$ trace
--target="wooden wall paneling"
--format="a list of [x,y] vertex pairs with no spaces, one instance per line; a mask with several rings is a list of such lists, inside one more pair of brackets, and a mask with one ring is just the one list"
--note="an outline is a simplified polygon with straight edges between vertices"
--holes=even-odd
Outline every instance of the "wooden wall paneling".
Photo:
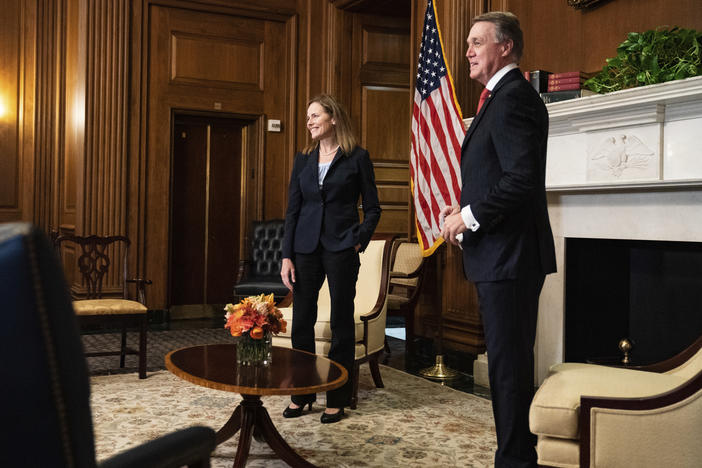
[[407,99],[408,87],[401,88],[377,86],[362,86],[362,106],[364,110],[361,119],[362,146],[368,149],[374,163],[376,182],[383,212],[376,231],[380,233],[395,233],[407,237],[407,220],[411,216],[410,203],[409,168],[409,134],[411,110]]
[[146,192],[147,133],[148,123],[146,116],[148,104],[148,85],[149,37],[150,29],[149,25],[148,4],[149,0],[133,1],[130,13],[131,37],[131,51],[129,92],[129,118],[128,165],[129,169],[128,178],[128,235],[133,243],[129,263],[129,270],[139,277],[144,278],[146,266],[145,246]]
[[[289,78],[286,94],[285,109],[283,124],[285,139],[285,147],[282,154],[277,160],[279,165],[278,169],[282,171],[281,184],[286,184],[290,177],[294,155],[298,146],[299,141],[297,134],[301,123],[306,121],[298,118],[300,105],[299,96],[299,90],[307,82],[300,80],[300,54],[298,45],[300,38],[300,19],[299,15],[292,15],[286,23],[286,37],[290,38],[286,55],[286,74]],[[267,205],[272,208],[265,215],[274,218],[284,218],[287,205],[287,190],[279,190]]]
[[326,13],[325,18],[326,30],[323,54],[317,58],[322,64],[324,88],[312,93],[308,99],[321,92],[326,92],[332,94],[346,106],[349,111],[353,97],[352,92],[355,73],[353,66],[353,56],[349,51],[349,45],[353,43],[353,29],[354,15],[346,11],[333,7],[327,1],[323,0],[323,9]]
[[[67,92],[75,101],[67,102],[64,114],[73,118],[68,129],[72,132],[84,131],[84,143],[77,142],[75,136],[69,135],[66,143],[72,152],[66,156],[64,168],[63,193],[75,193],[75,215],[71,216],[70,197],[66,196],[65,222],[75,219],[75,232],[84,235],[127,235],[128,122],[129,70],[129,48],[130,2],[126,0],[109,1],[101,0],[82,3],[78,9],[85,12],[85,36],[81,37],[78,43],[71,46],[71,57],[75,59]],[[108,294],[119,294],[121,262],[113,262],[107,278],[105,289]],[[85,84],[81,80],[83,65],[78,58],[84,50],[86,56],[85,67]],[[109,253],[114,258],[121,258],[122,251],[121,248]],[[77,22],[71,21],[71,27],[82,28],[80,16]],[[80,121],[83,107],[85,111],[84,123]],[[76,173],[71,175],[72,165],[76,165]],[[76,32],[72,30],[68,37],[73,38]],[[84,102],[82,96],[84,87],[86,91]],[[85,42],[85,50],[80,41]],[[83,33],[81,28],[78,35]]]
[[62,47],[61,34],[59,26],[62,2],[46,1],[38,1],[37,6],[37,44],[36,93],[35,97],[36,105],[35,137],[36,141],[32,187],[33,195],[32,222],[46,232],[51,230],[55,222],[54,214],[56,182],[54,175],[56,171],[59,129],[57,118],[60,99],[60,72]]
[[35,166],[35,129],[36,107],[35,103],[36,91],[36,72],[37,58],[36,53],[37,7],[36,2],[23,2],[21,4],[21,33],[19,75],[20,84],[18,91],[18,129],[19,153],[18,157],[21,162],[20,175],[21,187],[19,191],[21,214],[20,218],[25,221],[33,219],[34,194],[33,185]]
[[[296,57],[294,49],[282,47],[271,47],[268,53],[264,55],[265,63],[263,67],[263,90],[280,88],[280,92],[263,92],[264,110],[267,119],[278,119],[285,128],[280,132],[266,132],[260,139],[266,142],[266,158],[261,157],[261,167],[257,174],[265,174],[266,181],[281,181],[281,183],[262,183],[262,211],[256,214],[257,219],[266,219],[283,218],[286,207],[286,190],[281,190],[281,186],[287,187],[292,160],[295,149],[295,132],[297,124],[294,111],[294,99],[296,91],[296,70],[292,57]],[[296,30],[296,18],[292,17],[285,22],[266,21],[264,44],[274,44],[279,37],[294,38]],[[289,40],[287,44],[295,44],[295,40]],[[246,238],[245,246],[250,245]],[[249,233],[247,229],[242,238]]]
[[406,237],[411,213],[409,199],[409,147],[411,106],[410,99],[410,58],[411,46],[409,17],[390,17],[353,13],[353,45],[351,54],[354,80],[351,87],[352,95],[350,110],[353,119],[358,125],[361,145],[369,151],[375,169],[380,201],[383,212],[376,233],[395,233]]
[[[576,70],[584,70],[582,61],[583,55],[582,15],[579,11],[569,7],[565,1],[553,0],[547,0],[542,3],[543,10],[534,8],[532,3],[510,0],[507,8],[518,16],[524,35],[524,52],[520,65],[521,70],[534,70],[539,69],[554,72]],[[544,21],[543,11],[548,11],[553,18],[557,17],[559,21]]]
[[449,0],[436,3],[436,7],[446,61],[452,76],[457,99],[462,111],[463,117],[466,118],[474,115],[474,110],[477,105],[482,86],[470,80],[468,63],[465,56],[467,48],[466,40],[470,31],[472,18],[484,12],[485,6],[483,0]]
[[670,27],[677,26],[702,31],[702,5],[699,0],[680,0],[673,2],[661,0],[619,0],[611,2],[606,2],[601,7],[588,11],[581,11],[582,29],[582,68],[587,71],[598,71],[604,66],[606,58],[615,56],[617,46],[626,39],[628,32],[637,31],[643,31],[660,27]]
[[58,186],[59,190],[58,203],[59,203],[58,226],[60,233],[74,233],[77,219],[78,203],[82,198],[83,175],[79,168],[83,167],[85,147],[86,76],[87,30],[87,6],[85,0],[66,2],[66,23],[65,84],[65,99],[62,111],[65,116],[63,153],[60,162]]
[[560,0],[543,0],[536,9],[533,3],[527,0],[505,0],[508,8],[519,17],[525,37],[525,52],[521,65],[523,69],[543,69],[553,72],[576,70],[592,72],[599,71],[605,64],[605,59],[616,55],[616,47],[625,40],[628,32],[652,29],[661,26],[676,26],[702,30],[702,10],[698,0],[682,0],[675,2],[667,2],[663,0],[619,0],[607,2],[596,8],[588,10],[576,10]]
[[28,15],[26,2],[18,0],[6,3],[4,13],[0,20],[0,152],[3,156],[0,160],[0,222],[17,221],[31,215],[31,209],[24,205],[24,200],[32,201],[32,193],[25,189],[32,186],[22,182],[28,171],[31,175],[31,152],[27,153],[23,144],[24,118],[33,118],[32,114],[27,115],[22,113],[26,88],[24,80],[28,79],[24,69],[25,62],[33,63],[33,57],[27,55],[31,49],[26,47],[27,42],[33,42],[25,29]]

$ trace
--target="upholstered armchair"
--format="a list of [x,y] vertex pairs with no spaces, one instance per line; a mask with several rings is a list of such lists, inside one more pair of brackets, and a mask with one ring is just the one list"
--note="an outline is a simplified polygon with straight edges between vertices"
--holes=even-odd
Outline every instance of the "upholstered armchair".
[[[0,399],[5,430],[0,443],[0,465],[10,467],[96,467],[96,463],[90,402],[90,384],[76,319],[62,269],[49,242],[41,232],[27,224],[0,224],[0,295],[3,305],[0,332],[0,351],[3,357],[3,382],[0,388]],[[215,446],[215,432],[208,427],[191,427],[164,436],[111,457],[100,464],[103,468],[126,467],[208,467],[211,453]]]
[[[365,251],[360,254],[360,267],[356,286],[355,309],[355,331],[356,339],[351,408],[356,408],[359,382],[358,371],[361,363],[368,362],[376,388],[384,388],[379,369],[378,359],[384,345],[391,248],[393,236],[387,235],[375,235]],[[328,284],[326,279],[320,291],[318,302],[318,314],[315,326],[316,353],[327,357],[331,342],[330,313],[330,298]],[[273,337],[273,345],[292,348],[290,333],[293,319],[292,306],[280,308],[287,323],[287,332]]]
[[530,429],[538,437],[537,450],[539,464],[544,466],[567,467],[699,467],[702,459],[702,444],[699,439],[702,426],[702,336],[697,341],[680,354],[664,362],[635,368],[610,367],[592,364],[564,363],[555,365],[537,392],[530,408]]
[[[138,368],[139,378],[146,378],[148,311],[147,311],[145,288],[152,281],[136,278],[130,278],[128,274],[128,259],[131,242],[126,236],[89,236],[61,235],[54,240],[54,244],[61,258],[73,260],[67,263],[78,270],[84,290],[78,293],[74,299],[73,307],[80,324],[84,326],[100,326],[115,327],[121,331],[120,350],[92,352],[85,353],[87,357],[120,355],[120,368],[125,368],[125,355],[134,355],[138,356]],[[117,278],[118,291],[111,295],[106,294],[106,280],[114,265]],[[127,332],[130,328],[138,331],[138,349],[133,349],[127,346]],[[132,282],[136,287],[136,294],[131,297],[128,286]]]
[[284,220],[278,219],[264,221],[253,221],[250,236],[250,247],[247,258],[240,261],[238,278],[234,288],[234,295],[238,301],[248,296],[273,293],[277,302],[285,298],[289,291],[282,282],[280,274],[282,259],[282,246],[284,230]]

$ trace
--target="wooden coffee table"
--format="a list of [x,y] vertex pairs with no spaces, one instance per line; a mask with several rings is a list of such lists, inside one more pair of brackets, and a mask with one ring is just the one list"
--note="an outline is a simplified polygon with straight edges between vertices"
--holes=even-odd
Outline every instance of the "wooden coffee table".
[[262,395],[287,395],[308,394],[322,392],[340,387],[348,380],[348,373],[341,365],[324,357],[302,351],[274,346],[272,350],[272,364],[265,367],[240,367],[236,365],[235,344],[219,344],[188,347],[172,351],[165,356],[166,368],[178,377],[195,384],[214,389],[240,393],[243,399],[225,424],[216,434],[216,441],[218,445],[230,438],[240,430],[239,443],[233,467],[244,467],[249,453],[252,435],[261,436],[281,459],[293,467],[314,467],[288,445],[276,429],[261,401]]

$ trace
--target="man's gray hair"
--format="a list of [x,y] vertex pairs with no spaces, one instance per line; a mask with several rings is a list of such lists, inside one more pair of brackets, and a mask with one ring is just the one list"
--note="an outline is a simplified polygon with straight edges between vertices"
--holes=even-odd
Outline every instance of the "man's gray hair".
[[510,12],[495,11],[484,13],[473,18],[471,25],[481,22],[489,22],[495,24],[495,38],[497,42],[503,42],[510,39],[513,43],[513,48],[512,55],[518,64],[523,54],[524,43],[523,34],[517,16]]

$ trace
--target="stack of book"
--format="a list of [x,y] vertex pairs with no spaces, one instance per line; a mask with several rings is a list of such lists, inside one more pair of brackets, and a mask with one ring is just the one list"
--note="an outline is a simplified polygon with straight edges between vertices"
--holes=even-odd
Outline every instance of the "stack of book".
[[556,102],[569,99],[578,98],[596,93],[582,87],[584,83],[591,75],[581,71],[570,71],[568,72],[552,73],[548,76],[546,88],[546,92],[542,92],[541,96],[545,103]]
[[531,83],[534,88],[538,93],[542,93],[547,91],[547,82],[548,78],[552,73],[544,70],[533,70],[531,71],[525,71],[524,74],[525,79]]

